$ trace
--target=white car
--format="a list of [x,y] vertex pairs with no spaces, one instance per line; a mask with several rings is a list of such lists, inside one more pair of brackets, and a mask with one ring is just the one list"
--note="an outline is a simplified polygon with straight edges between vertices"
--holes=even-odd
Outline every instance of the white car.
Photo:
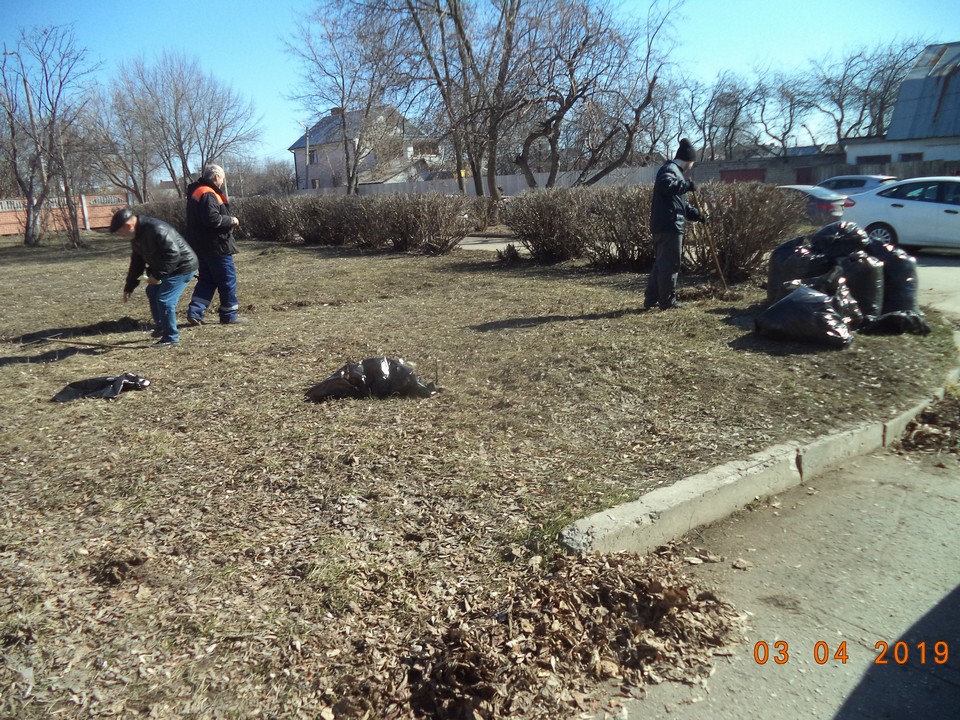
[[905,247],[939,247],[960,248],[960,176],[913,178],[886,185],[867,192],[850,196],[846,201],[842,219],[855,222],[863,228],[872,239]]
[[830,177],[817,185],[845,195],[858,194],[897,181],[898,177],[885,175],[846,175]]

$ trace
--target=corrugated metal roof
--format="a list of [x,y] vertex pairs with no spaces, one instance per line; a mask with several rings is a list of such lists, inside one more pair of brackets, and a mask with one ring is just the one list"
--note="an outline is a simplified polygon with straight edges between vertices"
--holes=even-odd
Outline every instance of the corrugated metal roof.
[[898,140],[960,136],[960,42],[930,46],[924,49],[913,68],[902,83],[886,136],[886,140]]

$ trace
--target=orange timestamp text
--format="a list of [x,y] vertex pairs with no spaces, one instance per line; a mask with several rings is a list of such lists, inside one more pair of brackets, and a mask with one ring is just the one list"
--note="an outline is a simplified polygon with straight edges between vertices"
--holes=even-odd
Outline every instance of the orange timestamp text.
[[[874,646],[876,653],[873,663],[879,665],[901,665],[914,664],[925,665],[930,664],[943,665],[947,663],[949,658],[949,645],[945,641],[909,643],[902,640],[894,642],[878,641]],[[781,640],[770,643],[761,640],[755,643],[753,650],[754,661],[759,665],[765,665],[769,662],[779,665],[784,665],[790,662],[796,653],[796,647],[792,649],[787,641]],[[817,641],[808,651],[817,665],[836,664],[846,664],[849,659],[847,642],[843,641],[833,646],[824,641]]]

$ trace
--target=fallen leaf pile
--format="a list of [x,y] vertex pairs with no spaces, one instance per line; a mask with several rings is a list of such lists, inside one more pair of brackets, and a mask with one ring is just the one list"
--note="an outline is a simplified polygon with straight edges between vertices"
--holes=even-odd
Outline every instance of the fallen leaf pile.
[[902,446],[904,450],[960,455],[960,394],[949,394],[923,411],[918,418],[909,424],[903,437]]
[[698,589],[679,572],[680,562],[668,554],[645,558],[624,553],[607,556],[559,557],[550,574],[526,573],[513,579],[508,593],[481,605],[471,607],[433,635],[413,643],[413,650],[395,669],[391,683],[372,677],[356,681],[349,696],[330,709],[329,717],[410,717],[491,719],[504,717],[558,718],[597,708],[608,689],[604,682],[614,681],[627,691],[667,680],[703,684],[710,673],[715,653],[740,639],[741,620],[732,607],[718,599],[710,590]]

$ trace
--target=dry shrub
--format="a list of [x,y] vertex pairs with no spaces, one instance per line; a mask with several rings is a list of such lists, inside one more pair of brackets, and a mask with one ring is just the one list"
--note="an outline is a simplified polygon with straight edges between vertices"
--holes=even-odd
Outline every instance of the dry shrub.
[[594,266],[605,268],[618,267],[635,271],[646,271],[652,266],[653,260],[652,238],[649,225],[649,217],[652,189],[651,185],[601,187],[588,191],[585,198],[585,215],[580,220],[582,227],[577,233],[585,238],[584,253]]
[[306,245],[344,246],[360,244],[361,240],[368,229],[362,199],[357,196],[307,196],[300,198],[300,234]]
[[184,236],[186,232],[186,200],[182,199],[173,200],[157,201],[140,204],[133,208],[136,213],[154,217],[164,221],[171,225]]
[[550,188],[552,189],[526,191],[512,198],[503,210],[503,220],[514,232],[519,242],[537,262],[546,263],[559,262],[581,257],[583,253],[584,238],[577,233],[582,230],[582,218],[586,212],[585,202],[590,191],[580,188]]
[[719,274],[718,265],[726,279],[736,281],[743,280],[764,267],[767,254],[807,222],[803,200],[789,197],[775,187],[755,182],[745,183],[707,183],[698,187],[697,192],[687,196],[691,203],[710,212],[710,221],[706,225],[695,223],[688,224],[684,256],[689,270],[698,274]]
[[[504,212],[504,219],[536,261],[546,263],[587,256],[595,266],[608,268],[621,267],[641,271],[649,270],[653,260],[652,238],[648,227],[653,185],[588,188],[558,188],[524,193],[513,198]],[[698,274],[718,274],[718,261],[726,279],[742,280],[761,268],[766,254],[805,222],[803,202],[789,198],[774,187],[757,183],[720,184],[709,183],[699,187],[696,193],[687,196],[691,203],[709,210],[711,219],[708,225],[689,224],[685,246],[685,263],[688,270]]]
[[239,239],[254,238],[265,240],[283,242],[291,242],[298,239],[300,223],[299,216],[299,204],[295,198],[284,196],[262,196],[237,199],[232,202],[231,210],[241,221],[236,234]]
[[456,247],[470,230],[471,199],[457,195],[452,196],[436,193],[422,195],[390,194],[363,198],[367,216],[377,220],[370,223],[364,235],[364,246],[379,249],[388,249],[399,252],[414,252],[433,255],[446,254]]

